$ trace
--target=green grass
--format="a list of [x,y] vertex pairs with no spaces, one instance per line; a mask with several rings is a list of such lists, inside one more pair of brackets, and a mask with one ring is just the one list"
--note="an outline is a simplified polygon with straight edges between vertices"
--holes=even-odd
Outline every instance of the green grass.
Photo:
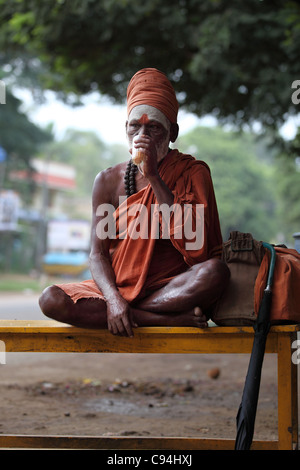
[[23,291],[29,289],[35,292],[39,292],[41,289],[41,284],[39,280],[29,278],[28,276],[24,276],[8,274],[9,275],[0,274],[0,292],[18,292]]
[[46,287],[53,284],[60,284],[70,282],[77,282],[83,279],[77,277],[65,276],[50,276],[43,274],[38,277],[28,274],[20,274],[8,272],[9,273],[0,272],[0,294],[6,292],[22,292],[28,290],[36,293],[40,293]]
[[20,274],[4,273],[0,273],[0,293],[7,292],[22,292],[28,290],[36,293],[40,293],[45,287],[52,284],[56,282],[62,282],[62,278],[60,280],[44,276],[40,278],[35,278],[28,275]]

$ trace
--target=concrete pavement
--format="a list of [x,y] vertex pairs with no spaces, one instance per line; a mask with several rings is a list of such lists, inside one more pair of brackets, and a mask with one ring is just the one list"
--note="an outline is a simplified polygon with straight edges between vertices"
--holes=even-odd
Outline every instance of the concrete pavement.
[[20,293],[0,293],[0,319],[7,319],[30,320],[45,320],[47,319],[40,310],[38,302],[39,294],[32,293],[31,291],[27,291]]

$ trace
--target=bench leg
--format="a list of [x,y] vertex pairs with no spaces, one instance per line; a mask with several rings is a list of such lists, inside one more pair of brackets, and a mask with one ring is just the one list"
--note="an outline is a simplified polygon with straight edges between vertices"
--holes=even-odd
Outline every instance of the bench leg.
[[297,365],[292,363],[292,343],[296,338],[296,334],[288,335],[279,335],[278,338],[278,450],[289,450],[298,449],[298,398],[297,390],[298,386],[297,379]]

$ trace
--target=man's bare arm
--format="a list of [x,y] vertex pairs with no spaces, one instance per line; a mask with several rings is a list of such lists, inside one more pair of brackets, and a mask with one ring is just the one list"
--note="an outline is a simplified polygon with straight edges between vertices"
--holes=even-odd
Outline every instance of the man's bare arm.
[[131,317],[131,311],[129,305],[121,295],[116,285],[115,275],[111,263],[109,251],[110,242],[109,238],[102,238],[97,235],[97,225],[104,216],[97,216],[97,210],[100,204],[111,204],[109,197],[113,189],[109,175],[112,169],[101,172],[96,178],[94,185],[92,203],[93,213],[91,237],[90,268],[92,276],[95,282],[104,296],[106,301],[107,309],[107,317],[108,329],[114,334],[124,335],[129,336],[133,336],[132,326],[134,326]]

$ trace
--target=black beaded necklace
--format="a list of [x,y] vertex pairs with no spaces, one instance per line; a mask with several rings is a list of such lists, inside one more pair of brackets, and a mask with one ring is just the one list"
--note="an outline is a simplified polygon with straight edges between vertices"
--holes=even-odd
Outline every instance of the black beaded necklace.
[[138,167],[133,163],[131,159],[130,159],[127,165],[126,172],[125,170],[124,182],[126,194],[128,197],[136,193],[136,184],[135,177]]
[[[138,166],[133,163],[132,159],[130,159],[127,164],[127,165],[124,178],[124,182],[126,194],[128,197],[136,193],[136,184],[135,177],[138,167]],[[168,154],[171,150],[169,147],[168,152]]]

